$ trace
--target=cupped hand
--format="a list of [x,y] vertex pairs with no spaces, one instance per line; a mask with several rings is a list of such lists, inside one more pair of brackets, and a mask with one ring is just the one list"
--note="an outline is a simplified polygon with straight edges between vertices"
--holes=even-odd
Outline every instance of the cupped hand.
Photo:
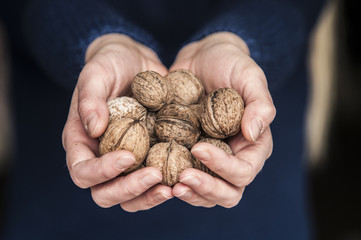
[[147,167],[134,172],[126,176],[118,177],[121,173],[133,164],[135,160],[132,153],[125,151],[115,151],[99,157],[97,138],[102,135],[108,124],[108,114],[107,100],[120,96],[129,94],[131,81],[137,73],[148,70],[154,70],[165,76],[167,70],[161,63],[157,56],[152,50],[128,37],[120,34],[106,34],[93,41],[89,46],[86,53],[86,64],[80,74],[73,95],[67,121],[63,131],[63,145],[66,152],[67,165],[72,179],[76,185],[82,188],[91,188],[93,200],[101,207],[109,207],[119,204],[126,211],[137,211],[151,208],[173,197],[171,188],[160,184],[162,177],[160,171],[155,168]]
[[193,205],[208,207],[219,205],[227,208],[236,206],[242,197],[245,187],[251,183],[263,166],[266,160],[270,157],[273,146],[272,136],[269,126],[275,117],[276,111],[269,92],[266,78],[261,68],[254,62],[250,56],[249,50],[245,42],[235,34],[227,32],[218,32],[210,35],[201,40],[185,46],[179,53],[170,71],[177,69],[186,69],[191,71],[203,81],[207,93],[217,88],[230,87],[238,91],[245,102],[245,109],[241,124],[241,132],[231,138],[229,142],[234,154],[230,155],[210,144],[204,143],[195,144],[192,149],[192,154],[222,178],[215,178],[196,169],[187,169],[180,174],[180,183],[174,186],[173,195]]

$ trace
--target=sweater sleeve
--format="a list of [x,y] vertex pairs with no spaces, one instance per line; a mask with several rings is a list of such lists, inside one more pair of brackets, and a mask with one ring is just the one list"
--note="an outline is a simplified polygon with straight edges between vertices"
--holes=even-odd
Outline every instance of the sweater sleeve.
[[[305,5],[295,4],[296,1],[268,0],[247,0],[245,1],[236,1],[226,10],[214,18],[195,34],[191,38],[189,42],[198,40],[212,33],[222,31],[226,31],[234,33],[242,38],[247,44],[250,50],[251,56],[255,61],[264,71],[268,81],[271,90],[275,89],[287,79],[289,79],[299,63],[301,58],[305,51],[306,47],[309,28],[308,22]],[[310,3],[308,11],[316,4]]]
[[85,52],[89,44],[96,38],[107,33],[122,33],[127,35],[157,52],[159,47],[153,37],[144,30],[133,24],[123,17],[109,5],[100,0],[38,0],[30,3],[26,9],[24,16],[24,30],[25,41],[28,45],[27,47],[37,63],[48,76],[68,88],[74,88],[79,74],[84,64],[84,60]]

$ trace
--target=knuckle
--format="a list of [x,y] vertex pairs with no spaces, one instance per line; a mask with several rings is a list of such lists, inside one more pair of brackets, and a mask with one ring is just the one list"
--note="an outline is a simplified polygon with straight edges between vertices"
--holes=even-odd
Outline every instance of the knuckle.
[[229,201],[224,204],[221,205],[225,208],[229,208],[227,209],[235,207],[238,203],[234,203],[233,201]]
[[237,187],[240,187],[245,186],[246,182],[244,179],[245,178],[239,178],[234,181],[236,182],[233,182],[233,185]]
[[104,208],[108,208],[112,206],[112,204],[111,204],[107,201],[105,199],[100,193],[101,192],[93,189],[91,191],[91,195],[94,202],[100,207]]
[[211,195],[213,193],[214,187],[211,185],[213,184],[211,184],[207,182],[208,183],[202,184],[201,194],[204,195]]
[[235,183],[237,184],[234,184],[235,186],[239,188],[247,186],[253,181],[253,177],[249,176],[245,176],[245,177],[240,178],[238,182]]
[[260,67],[254,62],[252,61],[248,63],[248,64],[245,68],[243,74],[245,78],[254,79],[259,79],[266,80],[265,74],[264,73],[261,67]]
[[251,183],[253,178],[249,176],[243,176],[245,177],[241,177],[238,179],[233,183],[234,185],[235,186],[239,188],[244,187],[250,184]]
[[273,150],[273,143],[272,143],[270,148],[266,157],[266,159],[269,159],[271,157]]
[[99,158],[96,161],[97,164],[94,167],[97,172],[96,176],[101,176],[102,178],[103,179],[108,180],[114,178],[117,174],[114,169],[109,166],[109,161],[105,161],[105,159]]
[[76,175],[72,174],[71,176],[72,180],[76,186],[80,187],[78,188],[84,189],[89,188],[89,187],[82,178]]
[[122,184],[121,193],[124,196],[128,199],[133,199],[137,197],[139,195],[140,195],[141,190],[137,189],[139,188],[134,188],[132,184],[130,184],[124,183],[126,184]]
[[155,198],[154,199],[154,195],[152,196],[147,196],[145,199],[143,204],[144,204],[143,208],[142,209],[144,210],[149,209],[157,205],[157,203],[158,205],[160,201]]
[[244,186],[247,186],[252,183],[253,179],[254,181],[254,176],[249,176],[245,179]]
[[268,116],[271,116],[272,119],[274,119],[276,115],[276,109],[274,105],[269,103],[270,104],[265,104],[265,106],[263,108],[264,113]]
[[101,175],[99,175],[103,177],[101,178],[108,180],[114,177],[112,174],[104,169],[99,169],[98,172],[99,170]]
[[233,185],[234,185],[237,187],[242,187],[247,185],[251,182],[250,180],[252,175],[254,171],[254,168],[252,164],[248,161],[243,160],[242,163],[243,163],[241,167],[235,169],[239,170],[238,171],[237,175],[240,176],[233,181]]
[[228,208],[232,208],[238,205],[242,197],[242,193],[241,196],[237,197],[239,198],[228,199],[227,202],[226,200],[224,204],[222,204],[223,207]]
[[212,202],[205,204],[204,207],[207,208],[211,208],[216,206],[216,204],[214,203],[210,203]]
[[90,107],[94,106],[92,98],[85,93],[84,92],[79,100],[79,113],[82,115],[84,115],[92,108]]
[[214,164],[213,164],[212,168],[213,172],[217,173],[218,174],[223,173],[228,171],[226,170],[230,167],[226,164],[230,161],[218,161]]
[[121,203],[120,206],[124,211],[132,213],[139,211],[139,209],[136,209],[131,206],[131,205],[125,203]]

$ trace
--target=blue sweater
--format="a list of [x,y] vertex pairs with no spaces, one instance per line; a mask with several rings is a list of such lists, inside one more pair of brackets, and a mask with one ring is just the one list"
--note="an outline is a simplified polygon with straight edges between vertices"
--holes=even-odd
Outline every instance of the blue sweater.
[[[16,154],[9,182],[3,239],[188,239],[307,239],[311,236],[310,211],[307,201],[307,182],[303,152],[305,107],[307,103],[307,79],[306,62],[309,35],[320,11],[323,1],[309,0],[284,1],[278,0],[186,0],[182,1],[156,0],[109,1],[93,0],[39,0],[20,3],[0,3],[0,11],[8,29],[12,48],[12,82],[16,137]],[[127,214],[118,206],[103,210],[92,201],[89,190],[81,190],[72,183],[65,162],[65,154],[61,144],[61,133],[66,120],[72,92],[84,63],[84,53],[90,42],[105,33],[123,33],[152,48],[166,65],[170,66],[180,48],[186,44],[218,31],[230,31],[242,37],[249,46],[252,57],[265,72],[277,111],[277,117],[271,126],[274,138],[274,152],[254,181],[247,187],[242,200],[236,207],[229,209],[218,207],[209,209],[193,207],[177,199],[173,199],[148,211]]]

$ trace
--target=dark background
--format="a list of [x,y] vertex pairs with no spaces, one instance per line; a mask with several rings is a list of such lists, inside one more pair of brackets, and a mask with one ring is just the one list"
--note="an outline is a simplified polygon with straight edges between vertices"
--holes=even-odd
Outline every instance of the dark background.
[[327,140],[328,149],[322,157],[323,159],[319,159],[322,164],[313,169],[311,182],[312,194],[312,201],[314,209],[317,239],[322,240],[361,240],[361,166],[361,158],[360,154],[361,146],[361,126],[360,122],[361,116],[361,61],[360,8],[356,1],[346,0],[338,1],[336,19],[335,34],[334,38],[336,42],[335,77],[336,81],[335,90],[335,98],[329,136]]

